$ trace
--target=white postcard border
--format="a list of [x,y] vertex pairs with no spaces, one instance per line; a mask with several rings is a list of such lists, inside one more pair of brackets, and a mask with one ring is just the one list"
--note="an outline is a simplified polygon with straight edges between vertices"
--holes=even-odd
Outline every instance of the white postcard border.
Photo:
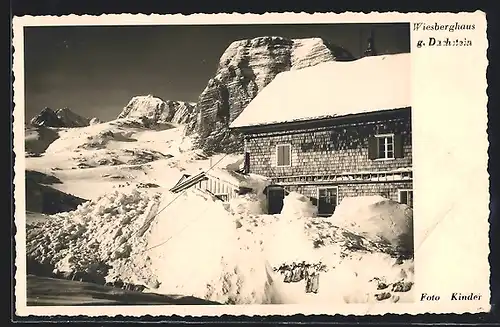
[[[16,255],[16,315],[36,315],[140,316],[147,315],[211,316],[224,314],[239,315],[351,314],[358,315],[394,313],[399,314],[440,313],[473,313],[489,311],[489,239],[489,186],[487,168],[488,159],[486,74],[488,41],[486,35],[486,18],[484,13],[478,11],[473,13],[356,13],[348,12],[340,14],[270,13],[260,15],[252,14],[138,15],[127,14],[94,16],[86,15],[13,17],[14,68],[14,149],[16,154],[14,183],[15,189],[16,254],[25,254],[25,212],[19,208],[25,208],[24,157],[24,103],[23,28],[28,26],[188,24],[262,24],[411,22],[411,37],[413,97],[414,101],[413,112],[415,215],[415,262],[416,296],[422,293],[441,295],[441,301],[420,301],[418,297],[414,303],[378,304],[348,304],[340,306],[318,305],[170,306],[30,307],[26,306],[26,259],[24,255]],[[471,47],[417,48],[418,39],[425,40],[432,36],[469,38],[473,43]],[[417,22],[447,24],[475,24],[475,31],[456,31],[452,33],[421,31],[414,31],[412,25]],[[444,300],[452,292],[476,292],[482,295],[482,301],[470,302]]]

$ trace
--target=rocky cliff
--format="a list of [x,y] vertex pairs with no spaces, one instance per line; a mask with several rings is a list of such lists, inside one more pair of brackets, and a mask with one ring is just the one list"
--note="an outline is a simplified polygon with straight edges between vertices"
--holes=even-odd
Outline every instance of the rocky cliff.
[[89,119],[81,116],[75,113],[68,108],[64,108],[54,111],[50,108],[46,107],[37,115],[31,119],[30,123],[34,126],[57,127],[83,127],[89,125]]
[[63,123],[65,127],[80,127],[89,126],[90,120],[75,113],[68,108],[63,108],[56,111],[56,114],[58,117]]
[[205,150],[227,152],[238,151],[241,147],[238,137],[227,135],[227,125],[235,119],[255,96],[280,72],[312,66],[322,62],[334,60],[354,60],[353,56],[346,50],[338,46],[333,45],[320,38],[300,39],[290,39],[272,36],[274,37],[261,37],[233,42],[222,55],[215,76],[209,80],[208,84],[199,97],[199,101],[189,119],[187,133],[197,133],[199,137],[198,145]]
[[138,118],[144,120],[142,121],[149,124],[164,123],[171,122],[177,124],[186,124],[194,109],[195,105],[196,104],[187,102],[169,100],[165,101],[158,97],[152,95],[138,96],[132,98],[119,115],[118,118]]
[[47,107],[43,109],[42,109],[40,113],[31,119],[30,123],[34,126],[58,127],[64,127],[63,123],[52,109],[51,109]]

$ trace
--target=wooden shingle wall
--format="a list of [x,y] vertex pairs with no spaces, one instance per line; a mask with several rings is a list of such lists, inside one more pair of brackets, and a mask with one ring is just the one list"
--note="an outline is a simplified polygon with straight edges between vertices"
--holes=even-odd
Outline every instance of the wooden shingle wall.
[[[338,202],[340,203],[344,197],[367,196],[379,195],[398,202],[398,190],[408,189],[412,189],[412,181],[405,181],[403,182],[395,182],[356,184],[345,184],[337,185],[338,189]],[[317,191],[318,187],[328,187],[328,185],[295,185],[293,186],[285,186],[285,189],[289,192],[296,192],[304,195],[310,198],[314,203],[317,198]]]
[[[250,161],[249,168],[250,172],[268,177],[330,174],[385,171],[403,168],[412,167],[411,118],[405,115],[393,117],[389,116],[370,120],[364,119],[349,124],[335,125],[330,128],[319,130],[313,129],[272,133],[248,134],[247,138],[246,147],[249,152]],[[368,139],[378,134],[387,134],[392,133],[402,136],[403,150],[403,157],[390,160],[372,160],[368,158]],[[291,144],[291,165],[287,167],[276,167],[276,148],[277,144]]]

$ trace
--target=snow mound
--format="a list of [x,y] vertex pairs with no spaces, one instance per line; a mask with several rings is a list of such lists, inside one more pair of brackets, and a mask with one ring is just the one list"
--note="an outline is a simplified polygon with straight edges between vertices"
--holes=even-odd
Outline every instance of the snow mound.
[[380,196],[366,196],[362,197],[350,197],[344,198],[336,209],[331,219],[339,226],[361,235],[367,239],[376,242],[385,242],[402,251],[412,253],[413,251],[413,213],[411,208],[405,205],[384,198]]
[[246,246],[243,252],[238,241],[236,218],[224,208],[221,202],[216,202],[210,197],[199,192],[192,190],[185,193],[169,207],[159,215],[158,219],[154,226],[150,240],[151,244],[159,244],[150,253],[155,272],[161,282],[158,292],[165,294],[181,294],[194,296],[223,303],[241,304],[260,303],[270,303],[269,284],[265,267],[265,260],[260,255],[260,251],[250,251]]
[[228,206],[229,210],[232,214],[248,216],[249,215],[259,215],[265,213],[265,201],[261,198],[252,193],[237,197],[230,200]]
[[159,196],[133,190],[127,193],[114,192],[96,200],[87,202],[79,206],[75,211],[53,215],[43,221],[37,221],[27,226],[27,237],[26,244],[28,261],[49,265],[55,269],[57,274],[62,274],[67,277],[78,278],[87,281],[102,283],[106,281],[125,280],[132,283],[153,286],[157,284],[147,269],[148,263],[147,259],[140,255],[147,243],[146,235],[159,203]]
[[301,194],[295,192],[291,192],[285,196],[283,202],[284,204],[281,213],[283,215],[293,217],[315,217],[317,213],[317,207],[313,205],[311,201],[305,196]]
[[[311,205],[303,197],[292,193],[287,196],[284,215],[267,215],[262,213],[262,200],[258,194],[244,194],[225,204],[196,189],[191,189],[177,195],[167,193],[160,199],[152,193],[133,191],[122,193],[115,192],[83,205],[73,212],[52,216],[29,225],[27,233],[27,250],[29,262],[44,263],[74,278],[93,279],[101,283],[124,282],[145,287],[144,291],[171,295],[176,294],[196,297],[227,304],[304,303],[350,303],[387,301],[392,302],[410,301],[413,282],[413,260],[404,260],[393,255],[388,244],[368,240],[360,235],[333,224],[331,219],[310,217]],[[319,278],[319,291],[307,292],[307,282],[303,277],[288,283],[280,267],[286,266],[301,270],[300,265],[322,267],[316,273]]]

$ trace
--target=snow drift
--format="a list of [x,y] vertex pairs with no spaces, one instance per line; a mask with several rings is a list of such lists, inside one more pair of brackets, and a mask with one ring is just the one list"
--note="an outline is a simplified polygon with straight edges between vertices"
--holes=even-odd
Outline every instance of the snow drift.
[[360,235],[374,242],[386,242],[399,251],[409,253],[413,253],[413,218],[412,209],[406,205],[378,196],[354,197],[344,198],[336,209],[332,219],[336,224]]
[[78,207],[75,211],[53,215],[44,221],[37,221],[27,226],[27,259],[33,265],[28,264],[28,273],[38,274],[38,271],[30,271],[30,267],[38,268],[33,263],[52,266],[55,274],[87,281],[101,283],[125,280],[130,283],[143,285],[153,288],[157,286],[157,282],[148,272],[147,268],[148,260],[133,258],[144,249],[146,240],[144,236],[148,229],[159,202],[159,197],[135,190],[129,193],[122,193],[116,192],[92,201],[86,202]]
[[[354,232],[334,225],[332,219],[314,218],[314,207],[300,196],[292,193],[286,197],[283,215],[263,215],[261,197],[250,194],[238,197],[227,203],[216,201],[205,193],[192,189],[183,193],[173,202],[174,194],[165,194],[163,198],[146,191],[115,192],[83,205],[73,212],[51,216],[47,219],[32,223],[27,230],[27,251],[29,262],[49,265],[58,272],[77,279],[133,285],[145,291],[166,294],[180,294],[228,304],[275,303],[347,303],[389,301],[410,301],[413,276],[413,260],[397,258],[390,252],[390,245],[372,241]],[[286,283],[277,268],[295,263],[318,264],[326,268],[319,273],[319,293],[306,293],[304,279],[291,283]]]
[[296,217],[314,217],[317,213],[317,207],[313,205],[309,199],[305,196],[295,192],[291,192],[286,196],[284,200],[284,204],[282,209],[281,214],[285,216]]

